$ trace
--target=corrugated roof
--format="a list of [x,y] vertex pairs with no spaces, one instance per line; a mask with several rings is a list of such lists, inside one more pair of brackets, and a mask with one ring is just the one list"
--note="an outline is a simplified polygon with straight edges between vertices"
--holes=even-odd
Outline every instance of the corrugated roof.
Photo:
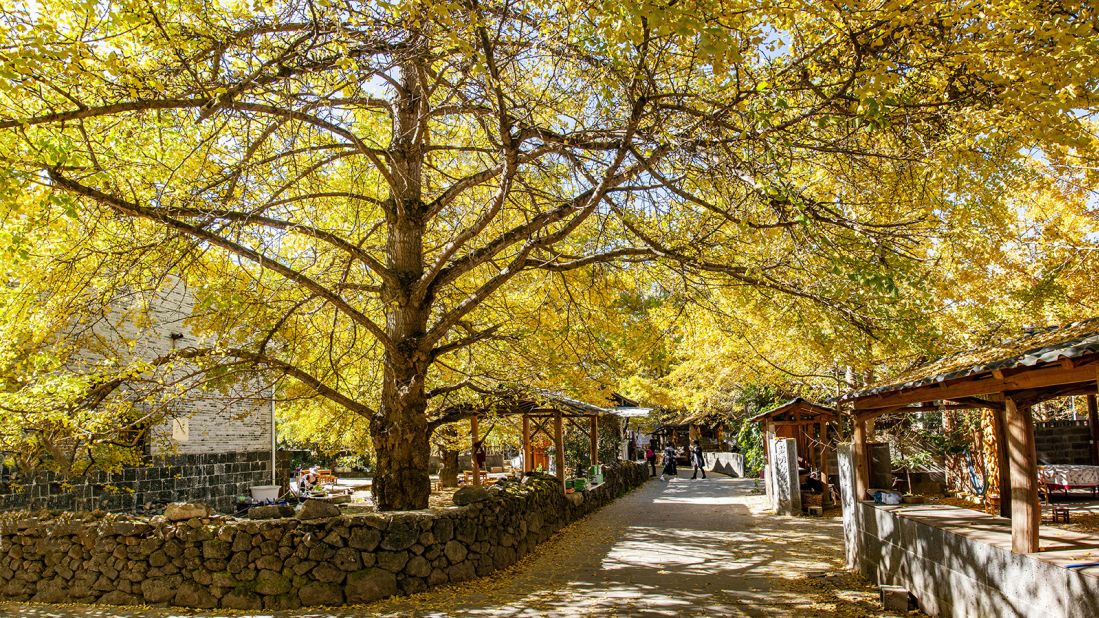
[[583,412],[603,414],[610,414],[611,410],[569,397],[558,392],[541,389],[533,389],[536,394],[542,398],[558,405],[578,411]]
[[952,355],[902,373],[883,384],[844,395],[838,401],[847,401],[873,395],[914,388],[1000,370],[1041,365],[1099,352],[1099,317],[1064,325],[1042,328],[1021,337],[1001,343],[989,345]]
[[796,397],[780,405],[759,414],[749,419],[752,422],[757,422],[769,417],[778,415],[795,408],[800,407],[818,415],[823,414],[833,414],[836,412],[832,409],[809,401],[800,397]]

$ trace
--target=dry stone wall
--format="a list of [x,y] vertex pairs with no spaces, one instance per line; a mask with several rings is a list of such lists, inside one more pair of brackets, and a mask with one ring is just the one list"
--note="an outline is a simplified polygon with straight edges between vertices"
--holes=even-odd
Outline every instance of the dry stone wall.
[[[182,455],[151,458],[148,465],[128,467],[117,472],[94,471],[83,477],[73,478],[47,471],[38,471],[25,474],[0,474],[0,511],[36,510],[93,511],[141,513],[161,510],[167,503],[182,501],[203,501],[219,511],[230,513],[234,511],[237,496],[249,494],[251,486],[272,484],[270,452],[239,452]],[[279,479],[286,479],[290,476],[289,457],[279,452]]]
[[271,610],[360,603],[478,577],[515,563],[558,529],[600,507],[649,479],[644,465],[624,462],[606,466],[605,483],[582,494],[563,495],[556,478],[533,476],[491,489],[482,501],[466,506],[424,511],[336,516],[324,519],[243,520],[216,515],[173,522],[163,517],[139,518],[99,514],[42,515],[6,514],[0,518],[0,596],[7,599],[52,602],[171,605],[196,608],[257,609]]

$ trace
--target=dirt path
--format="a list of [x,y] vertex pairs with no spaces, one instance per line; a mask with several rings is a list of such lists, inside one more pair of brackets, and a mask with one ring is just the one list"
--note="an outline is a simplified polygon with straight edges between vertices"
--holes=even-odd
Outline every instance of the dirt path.
[[[764,498],[754,491],[756,482],[713,474],[707,479],[692,480],[684,476],[667,482],[653,481],[589,517],[566,528],[517,565],[490,577],[365,606],[318,611],[303,611],[274,614],[289,617],[412,616],[784,616],[882,616],[873,586],[842,571],[842,536],[839,518],[779,518],[764,513]],[[224,613],[184,613],[158,609],[107,610],[100,608],[0,605],[0,614],[31,618],[67,618],[75,616],[218,616]]]

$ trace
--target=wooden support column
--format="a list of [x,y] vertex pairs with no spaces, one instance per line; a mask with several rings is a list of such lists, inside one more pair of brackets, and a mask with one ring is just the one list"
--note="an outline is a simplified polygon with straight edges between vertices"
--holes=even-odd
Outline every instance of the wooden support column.
[[1086,397],[1088,414],[1088,420],[1091,438],[1091,456],[1093,465],[1099,465],[1099,406],[1097,406],[1097,399],[1095,394],[1091,394]]
[[991,410],[996,446],[995,450],[997,462],[998,485],[1000,501],[1000,516],[1008,518],[1012,518],[1011,481],[1011,473],[1009,461],[1009,449],[1008,445],[1009,439],[1007,433],[1004,410]]
[[598,416],[593,414],[590,418],[590,457],[591,465],[595,466],[599,464],[599,446],[598,423]]
[[853,451],[855,470],[855,486],[856,500],[867,500],[869,485],[869,468],[866,425],[864,420],[856,416],[854,420]]
[[820,439],[821,445],[820,450],[821,466],[820,464],[822,489],[822,505],[830,503],[829,472],[829,456],[827,448],[828,443],[827,420],[820,422]]
[[533,468],[531,460],[533,453],[530,436],[530,420],[528,414],[522,414],[522,421],[523,473],[530,472]]
[[478,422],[478,417],[475,415],[471,417],[471,431],[472,443],[471,460],[473,475],[473,484],[477,486],[481,485],[479,464],[477,454],[479,449]]
[[1039,551],[1039,529],[1041,517],[1037,485],[1038,479],[1037,461],[1033,418],[1030,406],[1020,405],[1011,397],[1006,397],[1004,417],[1010,466],[1010,492],[1012,507],[1012,552],[1021,554]]
[[560,411],[555,409],[554,420],[555,467],[557,475],[561,484],[562,490],[564,490],[565,472],[564,441],[564,432],[562,415]]

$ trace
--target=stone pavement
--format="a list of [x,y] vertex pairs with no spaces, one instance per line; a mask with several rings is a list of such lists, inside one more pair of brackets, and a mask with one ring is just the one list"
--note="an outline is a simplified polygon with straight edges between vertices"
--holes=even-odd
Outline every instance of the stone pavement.
[[[842,573],[843,552],[841,524],[839,518],[786,518],[767,514],[756,481],[711,474],[708,479],[691,480],[683,474],[665,483],[656,479],[585,519],[565,528],[517,565],[489,577],[364,606],[324,610],[274,613],[280,617],[418,616],[746,616],[881,616],[874,588],[853,575]],[[28,618],[218,616],[226,614],[147,608],[118,608],[0,604],[0,615]]]

